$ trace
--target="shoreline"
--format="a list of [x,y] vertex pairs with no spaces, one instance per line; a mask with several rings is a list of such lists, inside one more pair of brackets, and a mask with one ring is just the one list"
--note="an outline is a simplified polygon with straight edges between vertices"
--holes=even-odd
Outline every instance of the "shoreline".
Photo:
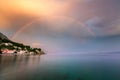
[[18,54],[11,53],[7,54],[0,54],[0,56],[42,56],[39,54]]

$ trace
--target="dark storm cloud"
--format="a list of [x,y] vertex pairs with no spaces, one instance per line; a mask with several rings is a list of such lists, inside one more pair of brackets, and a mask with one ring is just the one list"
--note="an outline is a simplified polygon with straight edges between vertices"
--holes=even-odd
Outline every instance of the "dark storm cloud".
[[77,20],[81,21],[83,23],[88,25],[90,29],[92,29],[96,35],[97,36],[104,36],[119,35],[120,33],[119,22],[120,24],[120,1],[118,0],[88,0],[87,2],[87,0],[81,3],[82,2],[74,2],[71,7],[71,9],[69,13],[67,15],[71,16]]
[[94,11],[94,14],[96,18],[97,16],[98,20],[99,21],[93,20],[93,18],[90,19],[94,21],[93,22],[88,24],[92,24],[91,27],[93,27],[94,31],[95,29],[96,34],[104,36],[105,34],[105,36],[108,35],[106,36],[115,35],[119,35],[120,33],[120,26],[119,28],[120,24],[120,1],[118,0],[94,0],[93,3],[92,2],[90,6],[92,6],[91,9],[92,10]]

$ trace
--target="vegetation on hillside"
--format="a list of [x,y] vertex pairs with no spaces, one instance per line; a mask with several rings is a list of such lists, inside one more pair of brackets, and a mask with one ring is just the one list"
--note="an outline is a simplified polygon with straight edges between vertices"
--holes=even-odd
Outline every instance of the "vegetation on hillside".
[[39,55],[46,54],[40,49],[42,48],[33,48],[31,47],[20,43],[14,42],[10,40],[5,36],[2,34],[0,34],[0,54],[4,54],[2,53],[6,50],[9,51],[13,51],[14,54],[21,54],[19,53],[23,54],[21,53],[25,54],[29,54],[27,55],[31,54],[35,55]]

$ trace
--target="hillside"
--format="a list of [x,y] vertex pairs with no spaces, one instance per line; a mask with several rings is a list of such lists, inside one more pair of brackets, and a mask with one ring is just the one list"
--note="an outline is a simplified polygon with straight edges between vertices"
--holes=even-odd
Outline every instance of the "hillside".
[[5,36],[4,34],[0,33],[0,54],[7,54],[8,53],[17,55],[18,54],[31,55],[39,55],[46,54],[40,49],[42,48],[33,48],[27,45],[25,45],[21,43],[19,43],[12,41]]

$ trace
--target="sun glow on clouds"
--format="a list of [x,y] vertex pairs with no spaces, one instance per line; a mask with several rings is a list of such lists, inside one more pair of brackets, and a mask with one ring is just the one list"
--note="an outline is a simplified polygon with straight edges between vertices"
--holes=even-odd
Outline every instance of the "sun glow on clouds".
[[[0,22],[4,24],[0,24],[1,25],[3,25],[0,27],[4,26],[8,26],[7,23],[9,23],[11,20],[11,18],[16,17],[18,15],[22,15],[26,16],[25,15],[29,17],[37,17],[46,16],[44,17],[49,18],[49,16],[54,15],[60,14],[64,14],[69,8],[69,3],[64,2],[60,1],[52,0],[0,0]],[[2,19],[1,17],[2,15]]]
[[56,2],[53,0],[50,1],[46,0],[9,0],[5,1],[7,0],[4,0],[0,1],[0,6],[2,10],[3,11],[7,13],[8,15],[8,11],[10,15],[14,13],[15,14],[22,14],[33,15],[37,16],[35,15],[42,16],[40,15],[44,16],[47,16],[48,14],[48,16],[52,14],[54,14],[58,12],[65,11],[66,7],[67,9],[68,4],[66,3],[60,3]]

